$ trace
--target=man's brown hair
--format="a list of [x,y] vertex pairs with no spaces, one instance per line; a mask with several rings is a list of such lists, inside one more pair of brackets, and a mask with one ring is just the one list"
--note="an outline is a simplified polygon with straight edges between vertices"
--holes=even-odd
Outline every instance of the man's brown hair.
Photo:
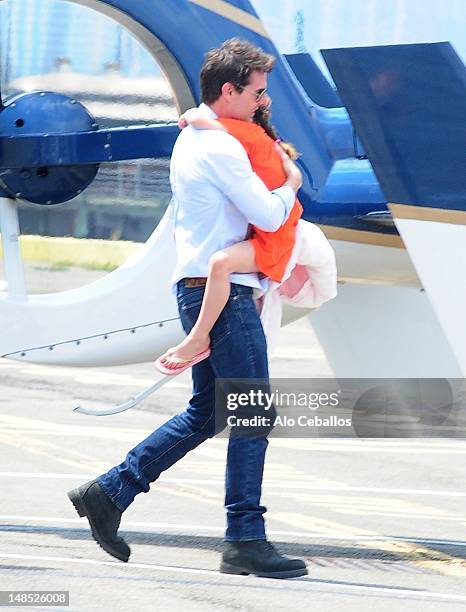
[[220,97],[223,84],[229,82],[239,88],[247,86],[253,71],[268,73],[273,69],[275,58],[248,42],[235,38],[226,41],[218,48],[210,50],[206,55],[200,75],[202,101],[208,104],[214,102]]

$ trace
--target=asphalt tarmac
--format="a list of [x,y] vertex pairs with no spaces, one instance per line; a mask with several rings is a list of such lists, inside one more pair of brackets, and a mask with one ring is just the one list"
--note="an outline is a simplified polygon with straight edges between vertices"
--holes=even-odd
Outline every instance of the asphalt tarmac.
[[[133,550],[128,565],[111,558],[92,541],[86,519],[79,519],[65,493],[120,462],[130,448],[170,416],[183,409],[189,396],[189,373],[179,376],[136,409],[111,417],[92,417],[72,413],[76,403],[96,408],[118,404],[154,381],[152,364],[99,369],[55,368],[2,360],[0,364],[0,591],[69,591],[69,605],[35,609],[98,611],[201,610],[290,611],[315,609],[321,611],[466,610],[466,489],[464,482],[466,443],[456,440],[272,439],[268,450],[263,500],[267,508],[268,535],[282,553],[306,559],[310,576],[286,581],[218,574],[224,526],[223,486],[226,440],[210,439],[168,471],[123,514],[121,531]],[[270,367],[275,377],[328,376],[332,373],[306,318],[283,329],[280,346]]]

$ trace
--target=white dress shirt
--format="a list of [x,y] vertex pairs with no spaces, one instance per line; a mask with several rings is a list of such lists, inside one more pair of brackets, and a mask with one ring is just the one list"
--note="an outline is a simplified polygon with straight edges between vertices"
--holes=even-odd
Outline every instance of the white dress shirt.
[[[215,252],[246,239],[249,223],[266,231],[275,231],[286,221],[295,201],[295,193],[291,187],[285,186],[270,192],[262,181],[253,171],[245,150],[238,140],[226,132],[218,130],[197,130],[188,125],[180,134],[173,149],[170,168],[170,179],[174,202],[177,263],[172,280],[174,285],[181,279],[187,277],[207,277],[209,260]],[[268,282],[260,281],[256,273],[230,275],[230,282],[265,290]],[[215,113],[206,104],[200,104],[207,115],[216,118]]]

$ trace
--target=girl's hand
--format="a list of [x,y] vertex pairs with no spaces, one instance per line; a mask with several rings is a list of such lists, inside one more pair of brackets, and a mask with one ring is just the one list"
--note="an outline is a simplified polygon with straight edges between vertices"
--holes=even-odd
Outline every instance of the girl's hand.
[[182,114],[179,118],[178,122],[178,126],[180,129],[181,130],[187,127],[188,123],[186,119],[184,114]]
[[295,161],[299,158],[299,154],[295,148],[292,144],[281,141],[279,143],[281,147],[292,161]]
[[197,107],[194,107],[187,110],[179,117],[178,123],[179,129],[183,129],[194,122],[199,118],[203,116]]

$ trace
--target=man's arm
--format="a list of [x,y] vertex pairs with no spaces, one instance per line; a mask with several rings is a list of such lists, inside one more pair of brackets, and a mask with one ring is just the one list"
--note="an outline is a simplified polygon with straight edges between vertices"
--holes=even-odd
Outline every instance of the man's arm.
[[245,150],[239,142],[231,135],[220,132],[209,132],[212,136],[208,159],[210,175],[215,178],[215,183],[219,188],[243,214],[248,222],[265,231],[274,232],[286,221],[293,206],[296,192],[300,186],[300,171],[293,163],[293,168],[289,167],[289,178],[283,186],[271,192],[267,188],[263,182],[253,171]]

